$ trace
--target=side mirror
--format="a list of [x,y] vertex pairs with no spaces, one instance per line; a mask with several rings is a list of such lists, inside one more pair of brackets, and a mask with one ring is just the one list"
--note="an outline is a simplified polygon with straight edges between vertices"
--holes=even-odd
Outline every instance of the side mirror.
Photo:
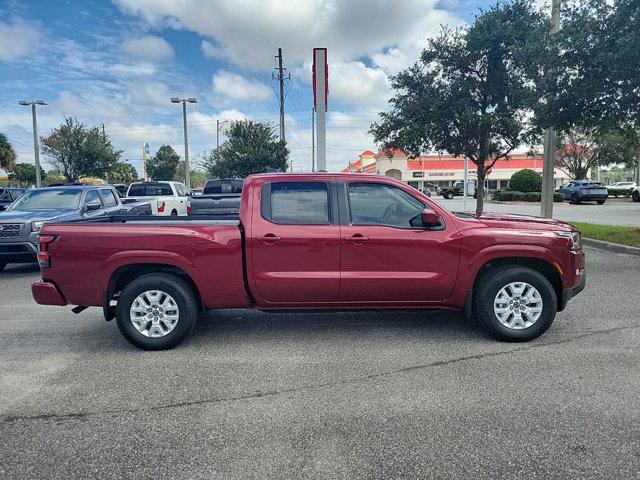
[[424,226],[435,226],[440,225],[440,218],[438,214],[434,211],[429,208],[425,208],[421,213],[421,221]]
[[89,212],[90,211],[95,211],[101,209],[101,205],[97,204],[89,204],[85,206],[85,211]]

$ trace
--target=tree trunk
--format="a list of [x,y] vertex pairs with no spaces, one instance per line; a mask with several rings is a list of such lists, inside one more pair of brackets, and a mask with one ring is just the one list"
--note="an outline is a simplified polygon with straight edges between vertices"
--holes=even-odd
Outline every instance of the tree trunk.
[[482,215],[484,207],[484,187],[485,173],[485,169],[483,165],[478,165],[477,172],[477,181],[476,192],[477,196],[476,207],[476,215],[478,216]]

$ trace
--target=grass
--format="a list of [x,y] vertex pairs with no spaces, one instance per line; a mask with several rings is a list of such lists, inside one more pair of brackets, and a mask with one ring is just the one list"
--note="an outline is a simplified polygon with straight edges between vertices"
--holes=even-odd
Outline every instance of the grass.
[[579,228],[584,237],[599,240],[611,242],[636,247],[640,247],[640,227],[603,225],[580,222],[568,222]]

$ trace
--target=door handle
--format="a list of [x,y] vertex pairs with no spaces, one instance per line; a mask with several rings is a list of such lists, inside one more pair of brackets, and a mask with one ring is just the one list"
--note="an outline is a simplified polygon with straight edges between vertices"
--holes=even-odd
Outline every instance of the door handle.
[[280,237],[276,236],[275,234],[269,233],[263,236],[257,237],[256,236],[256,240],[262,241],[269,245],[271,245],[279,241]]
[[352,241],[354,243],[362,243],[367,240],[369,238],[361,234],[355,234],[351,236],[346,236],[345,235],[344,240],[348,241]]

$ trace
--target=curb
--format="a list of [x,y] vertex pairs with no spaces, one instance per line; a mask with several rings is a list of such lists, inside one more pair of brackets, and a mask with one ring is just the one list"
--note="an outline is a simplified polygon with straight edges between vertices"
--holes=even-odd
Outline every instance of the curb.
[[614,243],[598,240],[586,238],[583,237],[583,244],[597,249],[618,253],[622,253],[636,255],[640,255],[640,248]]

